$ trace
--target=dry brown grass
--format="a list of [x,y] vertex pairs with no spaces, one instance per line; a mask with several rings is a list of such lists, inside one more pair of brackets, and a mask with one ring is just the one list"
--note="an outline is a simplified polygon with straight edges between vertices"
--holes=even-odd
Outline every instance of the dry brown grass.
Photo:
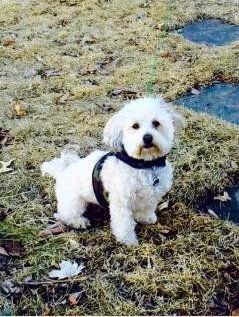
[[[52,180],[40,176],[39,165],[45,160],[55,156],[67,142],[79,142],[84,155],[97,146],[102,147],[101,136],[103,127],[107,119],[123,102],[121,97],[113,99],[107,96],[108,92],[117,87],[127,87],[144,95],[148,81],[153,81],[154,91],[172,99],[186,92],[190,87],[210,83],[215,77],[230,82],[238,81],[239,76],[238,61],[239,46],[235,44],[222,48],[210,48],[185,41],[182,37],[172,32],[167,34],[159,49],[154,50],[159,37],[159,29],[172,29],[180,27],[189,21],[206,16],[222,18],[239,24],[237,7],[228,1],[222,4],[217,1],[176,1],[171,11],[172,18],[167,20],[168,1],[114,1],[79,0],[2,1],[0,8],[1,107],[0,112],[3,127],[9,129],[14,139],[13,144],[1,149],[0,160],[14,159],[14,173],[1,175],[1,206],[5,209],[10,208],[7,218],[0,222],[1,240],[14,239],[23,243],[27,252],[23,258],[11,257],[7,267],[0,258],[2,280],[10,279],[24,286],[20,295],[0,293],[0,304],[2,311],[18,314],[107,314],[111,315],[194,314],[226,314],[236,303],[238,295],[239,259],[238,226],[195,213],[195,206],[210,192],[215,192],[238,180],[238,170],[232,162],[239,164],[238,151],[239,128],[210,117],[182,110],[187,118],[188,125],[170,156],[175,165],[175,183],[171,194],[169,208],[160,214],[159,221],[155,226],[139,226],[140,247],[130,249],[116,243],[111,234],[107,217],[102,218],[94,211],[95,218],[100,218],[90,230],[66,233],[46,238],[38,236],[39,231],[45,228],[55,208],[54,185]],[[44,277],[51,268],[65,258],[84,262],[86,268],[81,276],[65,283],[44,283]],[[67,301],[63,306],[59,303],[75,292],[81,292],[79,303],[72,308]],[[25,109],[26,115],[19,119],[14,113],[16,103]],[[155,57],[159,66],[155,77],[152,71],[152,61]],[[49,68],[58,71],[58,76],[47,77]],[[36,285],[28,285],[25,280],[30,274]],[[12,38],[16,40],[10,45],[5,44]]]

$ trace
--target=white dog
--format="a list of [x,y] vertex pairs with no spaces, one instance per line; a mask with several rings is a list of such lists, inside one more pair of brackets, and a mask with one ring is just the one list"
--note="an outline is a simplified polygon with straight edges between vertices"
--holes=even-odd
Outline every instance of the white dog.
[[75,151],[64,150],[60,157],[42,164],[41,169],[43,174],[48,173],[56,179],[56,194],[58,205],[55,218],[74,228],[86,228],[90,223],[83,215],[88,203],[100,204],[106,206],[108,201],[111,219],[111,228],[117,240],[128,245],[138,245],[135,229],[136,222],[147,224],[154,224],[158,220],[155,212],[157,205],[163,197],[171,188],[173,175],[170,163],[166,160],[166,156],[170,151],[174,140],[175,132],[183,123],[181,116],[168,106],[162,98],[141,98],[128,103],[107,122],[104,131],[104,143],[113,148],[115,152],[109,152],[97,150],[86,157],[81,159]]

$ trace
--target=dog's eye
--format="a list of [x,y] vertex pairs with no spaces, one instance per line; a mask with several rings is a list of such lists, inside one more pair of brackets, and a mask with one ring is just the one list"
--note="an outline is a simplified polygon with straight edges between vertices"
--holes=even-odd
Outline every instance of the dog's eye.
[[133,129],[139,129],[139,127],[140,127],[138,123],[134,123],[132,126]]
[[152,121],[153,128],[154,127],[156,128],[159,127],[160,123],[156,120]]

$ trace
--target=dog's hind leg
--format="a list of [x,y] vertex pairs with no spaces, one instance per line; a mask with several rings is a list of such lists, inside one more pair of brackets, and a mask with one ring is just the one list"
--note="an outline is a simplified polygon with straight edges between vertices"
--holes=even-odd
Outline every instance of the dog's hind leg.
[[84,211],[85,213],[86,205],[87,205],[85,200],[78,196],[71,195],[70,196],[68,192],[66,196],[57,197],[58,204],[57,205],[57,213],[54,214],[55,219],[59,220],[65,224],[74,228],[81,228],[85,229],[86,227],[90,226],[90,222],[87,218],[83,216]]

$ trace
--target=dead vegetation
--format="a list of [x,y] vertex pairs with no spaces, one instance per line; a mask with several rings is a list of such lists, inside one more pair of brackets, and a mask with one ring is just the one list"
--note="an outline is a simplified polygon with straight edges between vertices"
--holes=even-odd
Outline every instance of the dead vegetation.
[[[227,314],[236,309],[238,301],[239,255],[238,228],[232,224],[195,213],[196,205],[210,192],[215,192],[238,181],[238,128],[207,116],[184,111],[188,125],[170,157],[175,164],[175,181],[168,208],[160,212],[158,224],[151,226],[138,226],[140,246],[129,249],[116,243],[110,233],[108,215],[96,209],[92,210],[93,226],[90,230],[77,232],[69,230],[46,236],[40,234],[48,225],[55,208],[53,180],[40,177],[39,166],[41,162],[54,156],[69,142],[77,142],[81,145],[83,156],[97,146],[102,147],[101,134],[106,121],[125,99],[147,94],[147,83],[152,82],[155,93],[161,93],[170,100],[195,87],[210,83],[215,79],[230,82],[238,82],[239,75],[238,62],[239,47],[237,43],[221,48],[210,48],[188,42],[173,31],[189,21],[205,17],[216,17],[238,23],[237,5],[226,1],[222,4],[214,0],[205,2],[183,0],[172,2],[171,19],[166,19],[168,12],[168,1],[113,1],[79,0],[2,1],[0,5],[0,41],[1,75],[0,90],[1,98],[0,161],[8,162],[12,160],[10,173],[1,173],[0,232],[0,245],[8,254],[0,254],[1,288],[0,299],[1,314],[63,314],[76,315],[84,314],[129,315],[176,314],[180,315]],[[85,267],[80,275],[62,282],[48,279],[48,273],[64,259],[70,259],[78,263],[84,263]],[[159,48],[155,49],[159,33],[163,30],[167,32]],[[152,61],[156,57],[158,72],[152,78]]]

